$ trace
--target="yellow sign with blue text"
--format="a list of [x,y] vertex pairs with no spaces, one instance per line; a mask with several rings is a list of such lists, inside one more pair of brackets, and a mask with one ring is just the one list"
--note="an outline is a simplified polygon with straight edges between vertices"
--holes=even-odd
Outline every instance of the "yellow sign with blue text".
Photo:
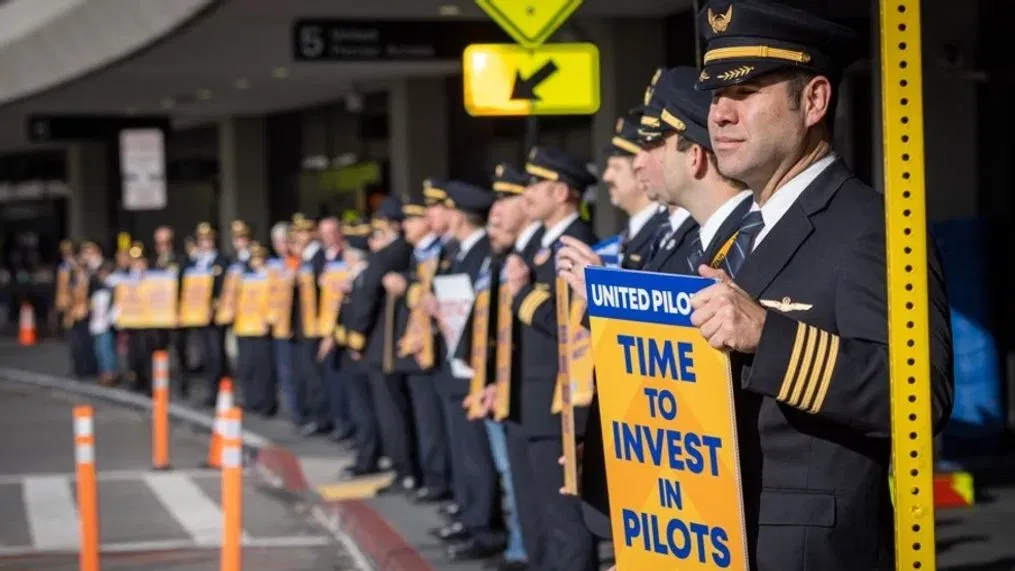
[[476,0],[477,4],[520,45],[529,48],[537,47],[547,40],[568,18],[581,4],[583,0]]
[[466,111],[473,116],[513,116],[594,114],[600,105],[599,51],[595,45],[587,43],[548,44],[531,51],[515,44],[474,44],[467,47],[463,54],[464,98]]
[[614,546],[617,568],[690,571],[749,570],[731,372],[728,355],[711,348],[690,321],[690,296],[714,282],[703,278],[589,267],[585,272],[592,342],[599,397]]

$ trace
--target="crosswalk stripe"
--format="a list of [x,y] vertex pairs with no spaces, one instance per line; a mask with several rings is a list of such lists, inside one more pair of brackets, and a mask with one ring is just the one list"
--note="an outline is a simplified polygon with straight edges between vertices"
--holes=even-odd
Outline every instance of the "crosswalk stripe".
[[[178,523],[182,526],[197,544],[213,544],[221,541],[223,516],[219,506],[210,498],[186,475],[171,473],[144,474],[144,480],[160,502]],[[250,539],[244,530],[244,539]]]
[[68,481],[59,477],[40,477],[24,481],[22,488],[23,500],[33,543],[39,549],[55,549],[76,548],[79,544],[79,529],[77,508]]

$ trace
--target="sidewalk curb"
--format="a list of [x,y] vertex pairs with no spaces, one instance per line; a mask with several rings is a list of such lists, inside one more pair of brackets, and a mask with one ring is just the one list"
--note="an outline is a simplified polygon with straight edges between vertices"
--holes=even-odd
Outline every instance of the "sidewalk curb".
[[[245,451],[253,460],[253,468],[260,484],[288,498],[292,503],[308,507],[315,518],[338,538],[351,553],[367,560],[374,571],[434,571],[431,565],[365,501],[355,500],[327,502],[308,484],[298,457],[288,448],[278,446],[266,437],[245,429],[242,434]],[[27,385],[57,390],[103,400],[132,408],[151,411],[153,405],[150,398],[120,389],[104,387],[58,376],[0,366],[0,378]],[[214,417],[184,405],[171,403],[169,411],[172,420],[209,434],[214,426]]]
[[290,450],[279,447],[271,447],[259,451],[257,470],[276,491],[289,495],[296,501],[310,505],[315,519],[339,537],[348,537],[354,545],[346,547],[359,552],[371,562],[374,571],[434,571],[433,567],[373,508],[364,500],[326,501],[313,489],[308,486],[298,458]]

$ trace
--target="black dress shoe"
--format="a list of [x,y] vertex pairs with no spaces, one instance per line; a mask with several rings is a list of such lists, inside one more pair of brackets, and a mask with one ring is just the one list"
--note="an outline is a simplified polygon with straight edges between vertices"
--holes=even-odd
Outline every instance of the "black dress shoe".
[[425,487],[417,489],[412,498],[415,502],[427,504],[445,501],[451,499],[451,494],[447,491],[436,491]]
[[339,478],[342,482],[360,477],[378,474],[382,472],[379,468],[375,467],[369,468],[364,468],[356,466],[352,466],[340,471]]
[[499,545],[490,545],[482,543],[474,539],[466,539],[463,542],[451,545],[447,548],[447,558],[451,561],[472,561],[486,559],[500,555],[503,551],[503,547]]
[[469,537],[468,532],[461,522],[455,522],[448,525],[436,528],[430,530],[430,534],[444,542],[466,541]]
[[453,502],[441,506],[438,510],[438,513],[446,517],[453,517],[457,515],[460,511],[460,506]]
[[415,488],[415,479],[409,476],[398,478],[397,476],[390,484],[379,489],[377,494],[382,495],[402,494],[411,493]]

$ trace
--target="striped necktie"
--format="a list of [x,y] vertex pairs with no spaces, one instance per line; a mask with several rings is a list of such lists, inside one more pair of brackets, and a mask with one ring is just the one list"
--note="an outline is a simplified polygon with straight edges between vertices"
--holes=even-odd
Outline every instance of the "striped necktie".
[[734,278],[751,251],[754,239],[764,226],[764,221],[760,211],[751,211],[743,217],[735,239],[733,243],[722,262],[722,267],[730,277]]
[[688,267],[691,274],[697,275],[699,266],[702,262],[704,254],[701,244],[700,232],[696,232],[693,237],[691,247],[692,245],[692,253],[688,258]]

